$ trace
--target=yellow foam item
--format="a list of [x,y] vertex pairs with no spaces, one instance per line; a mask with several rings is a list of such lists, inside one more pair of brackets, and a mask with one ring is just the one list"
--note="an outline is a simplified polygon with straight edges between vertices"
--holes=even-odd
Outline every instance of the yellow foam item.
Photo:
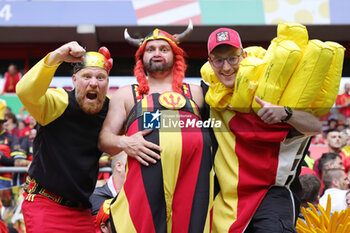
[[235,110],[239,112],[248,113],[251,111],[251,107],[252,101],[254,97],[256,89],[258,85],[258,81],[264,68],[266,64],[263,60],[255,57],[247,57],[240,63],[235,82],[235,86],[233,94],[231,100],[230,104],[233,110]]
[[332,48],[323,42],[316,40],[310,40],[304,52],[303,56],[287,86],[280,99],[278,105],[287,106],[292,108],[296,108],[302,110],[308,110],[309,105],[314,101],[319,92],[327,73],[331,63],[334,53]]
[[202,67],[200,71],[201,73],[202,79],[206,82],[210,84],[209,88],[205,97],[205,100],[210,106],[220,108],[226,108],[229,103],[230,99],[232,95],[233,89],[229,88],[227,88],[219,81],[214,72],[209,62],[206,62]]
[[[259,81],[259,85],[256,91],[255,95],[261,99],[276,105],[278,102],[289,80],[297,65],[301,55],[301,51],[297,45],[293,41],[285,40],[284,41],[272,43],[267,52],[266,56],[270,57],[265,61],[268,61],[263,72]],[[256,113],[261,107],[253,98],[252,107]]]
[[233,88],[228,88],[225,86],[220,82],[212,84],[211,85],[209,88],[205,97],[205,100],[210,106],[218,108],[226,108],[229,103],[232,96],[233,90]]
[[308,33],[306,27],[300,24],[294,23],[279,23],[277,29],[277,35],[276,42],[278,42],[284,40],[290,40],[294,42],[301,50],[305,49],[308,43]]
[[323,83],[321,88],[315,100],[311,103],[310,107],[314,115],[318,117],[322,116],[328,113],[330,109],[333,105],[337,98],[342,72],[344,57],[345,48],[339,44],[335,42],[324,42],[328,45],[333,49],[335,53],[333,57],[332,62]]
[[247,52],[247,57],[254,57],[258,58],[263,59],[266,53],[266,51],[263,47],[257,46],[251,46],[243,49],[245,50],[243,51]]
[[203,80],[211,85],[215,83],[216,83],[220,82],[216,76],[208,60],[201,68],[200,73],[201,71],[201,76]]

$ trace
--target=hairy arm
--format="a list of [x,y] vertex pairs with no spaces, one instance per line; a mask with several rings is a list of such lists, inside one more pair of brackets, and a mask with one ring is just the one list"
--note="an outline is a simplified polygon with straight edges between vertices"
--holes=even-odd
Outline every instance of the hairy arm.
[[[316,135],[322,132],[322,124],[315,116],[308,112],[293,110],[293,114],[291,118],[286,122],[298,131],[303,134],[308,135]],[[283,106],[278,106],[262,100],[257,97],[255,97],[256,102],[261,105],[262,108],[258,111],[258,115],[264,122],[268,124],[272,124],[279,123],[287,117],[287,113],[285,111]]]
[[18,83],[16,87],[16,92],[22,103],[28,111],[41,125],[45,125],[58,118],[64,111],[68,104],[68,94],[62,89],[48,89],[57,68],[63,62],[82,62],[85,51],[77,42],[70,42],[50,53],[33,67],[30,71],[28,71]]
[[119,89],[114,93],[110,101],[108,113],[99,136],[99,146],[100,150],[112,155],[118,154],[122,151],[126,152],[129,156],[134,158],[145,166],[148,166],[148,162],[157,163],[155,159],[160,159],[160,156],[151,149],[161,151],[161,148],[156,144],[149,142],[144,139],[144,136],[152,131],[147,130],[138,132],[130,136],[122,135],[123,127],[130,109],[133,104],[133,97],[131,87],[127,86]]

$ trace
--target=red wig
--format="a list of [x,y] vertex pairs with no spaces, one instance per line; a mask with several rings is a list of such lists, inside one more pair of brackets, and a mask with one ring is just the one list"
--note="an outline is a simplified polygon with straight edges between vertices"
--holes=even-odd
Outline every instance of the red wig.
[[[182,90],[181,88],[187,66],[184,59],[185,53],[182,49],[175,44],[170,42],[171,43],[168,42],[172,49],[174,55],[173,76],[172,87],[173,91],[182,94]],[[144,43],[136,52],[135,56],[136,60],[136,63],[134,69],[134,76],[136,77],[137,81],[139,84],[139,90],[140,94],[148,94],[149,90],[148,80],[147,80],[143,64],[143,56],[145,49],[145,47],[147,43]]]

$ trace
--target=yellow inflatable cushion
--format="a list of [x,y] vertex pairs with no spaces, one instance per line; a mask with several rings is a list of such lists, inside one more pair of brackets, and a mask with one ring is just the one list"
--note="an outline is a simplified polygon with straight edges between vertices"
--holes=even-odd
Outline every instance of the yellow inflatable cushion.
[[256,87],[257,89],[259,79],[264,68],[266,64],[263,60],[255,57],[246,57],[240,64],[239,69],[236,76],[234,92],[233,93],[230,104],[233,110],[240,112],[247,113],[251,112],[251,107],[252,101],[255,95]]
[[332,48],[323,42],[316,40],[311,40],[308,44],[303,55],[303,56],[287,86],[278,104],[284,106],[288,106],[292,108],[296,108],[301,110],[305,110],[309,111],[309,106],[315,99],[319,92],[326,75],[329,69],[334,53]]
[[200,73],[201,71],[201,76],[203,80],[211,85],[215,83],[216,83],[220,82],[216,76],[208,60],[201,68]]
[[266,51],[263,47],[257,46],[251,46],[243,49],[245,50],[243,51],[247,52],[247,57],[254,57],[262,59],[264,58]]
[[305,49],[308,43],[309,38],[308,37],[308,33],[306,27],[300,24],[296,23],[279,23],[277,29],[277,42],[284,40],[289,40],[294,42],[301,50]]
[[345,48],[339,44],[335,42],[324,42],[329,46],[335,51],[330,67],[319,92],[315,100],[311,103],[310,107],[312,110],[312,112],[315,116],[320,117],[328,113],[330,109],[333,105],[337,98],[338,94],[339,88],[342,72],[344,56]]
[[[268,59],[268,63],[267,63],[259,81],[259,85],[256,91],[255,95],[261,99],[276,105],[278,102],[288,82],[296,67],[301,56],[301,51],[297,45],[293,41],[285,40],[284,41],[272,43],[267,52]],[[252,107],[256,113],[261,107],[253,98],[253,102]]]

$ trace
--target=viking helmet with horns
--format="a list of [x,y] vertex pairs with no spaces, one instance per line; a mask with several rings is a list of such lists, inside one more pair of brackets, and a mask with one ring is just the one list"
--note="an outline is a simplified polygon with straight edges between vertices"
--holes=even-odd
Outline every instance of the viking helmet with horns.
[[185,72],[187,66],[183,57],[184,56],[184,52],[180,47],[176,46],[183,41],[188,38],[193,30],[193,25],[191,19],[187,28],[184,32],[180,34],[176,34],[172,35],[162,30],[158,29],[154,30],[144,38],[138,39],[131,38],[126,28],[124,34],[126,41],[132,45],[139,47],[135,55],[136,60],[136,64],[134,68],[134,74],[139,84],[139,94],[148,94],[149,90],[148,81],[145,74],[143,65],[142,58],[147,42],[151,40],[166,40],[171,47],[174,54],[174,71],[173,75],[172,88],[174,92],[182,93],[181,87]]
[[187,29],[183,32],[179,34],[176,34],[172,35],[162,30],[158,29],[156,29],[145,37],[145,38],[136,39],[131,37],[128,32],[125,28],[124,35],[125,39],[128,43],[137,47],[143,46],[142,45],[149,40],[162,39],[166,40],[172,43],[179,44],[183,41],[187,39],[189,37],[193,30],[193,25],[191,20],[190,19]]

